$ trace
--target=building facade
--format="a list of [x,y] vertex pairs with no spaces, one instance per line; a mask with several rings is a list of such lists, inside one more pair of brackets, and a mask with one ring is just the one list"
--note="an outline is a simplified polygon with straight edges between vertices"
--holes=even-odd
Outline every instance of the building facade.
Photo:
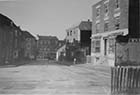
[[24,41],[23,45],[24,43],[24,58],[32,60],[36,59],[37,51],[37,46],[36,48],[37,43],[36,39],[32,34],[27,31],[23,31]]
[[92,23],[89,19],[88,21],[82,21],[76,25],[74,25],[68,29],[66,30],[67,34],[65,39],[66,41],[66,60],[69,61],[73,61],[75,59],[78,61],[76,62],[83,63],[81,62],[85,63],[86,57],[88,55],[90,55],[91,41],[90,36],[91,38],[91,31]]
[[91,38],[91,31],[92,23],[89,19],[88,21],[82,21],[76,25],[75,25],[65,31],[67,32],[66,41],[68,43],[75,43],[75,42],[79,43],[81,48],[85,49],[86,50],[85,54],[86,52],[86,55],[90,55],[91,41],[90,36]]
[[37,58],[40,59],[55,59],[56,58],[56,54],[57,48],[59,41],[57,37],[53,36],[42,36],[38,35],[37,46],[38,51],[38,55]]
[[2,14],[0,14],[0,37],[1,35],[0,40],[0,64],[11,64],[20,59],[21,57],[21,55],[23,55],[21,51],[22,45],[21,45],[23,41],[22,38],[22,29],[21,31],[20,27],[16,26],[12,20],[6,16],[5,16]]
[[92,63],[95,64],[104,64],[113,66],[115,61],[115,39],[118,35],[122,35],[124,36],[128,34],[129,20],[128,21],[129,11],[129,0],[103,0],[92,6],[92,20],[93,18],[92,27],[92,34],[91,38],[92,40],[91,45],[91,49]]

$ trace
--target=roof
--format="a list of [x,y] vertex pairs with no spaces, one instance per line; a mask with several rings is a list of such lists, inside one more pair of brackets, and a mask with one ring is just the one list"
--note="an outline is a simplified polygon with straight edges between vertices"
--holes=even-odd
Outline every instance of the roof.
[[52,40],[52,39],[57,40],[59,39],[55,36],[45,36],[37,35],[39,39]]
[[81,22],[74,25],[65,31],[74,29],[76,28],[79,28],[81,30],[91,30],[92,28],[92,22],[88,20],[89,21],[81,21]]
[[92,26],[92,22],[88,21],[82,21],[79,26],[79,29],[82,30],[91,30]]
[[32,34],[27,31],[23,31],[23,34],[25,38],[35,38]]
[[11,26],[11,22],[12,24],[13,22],[11,19],[4,15],[0,13],[0,24],[5,25]]

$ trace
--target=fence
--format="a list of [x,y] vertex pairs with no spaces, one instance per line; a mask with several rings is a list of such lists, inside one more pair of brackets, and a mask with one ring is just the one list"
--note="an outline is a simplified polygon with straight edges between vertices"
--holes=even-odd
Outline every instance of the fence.
[[[111,70],[111,91],[112,95],[118,95],[118,93],[131,93],[130,95],[133,95],[134,93],[138,94],[139,93],[140,95],[140,92],[138,92],[140,89],[140,67],[112,67]],[[120,94],[123,95],[128,95],[130,94]]]

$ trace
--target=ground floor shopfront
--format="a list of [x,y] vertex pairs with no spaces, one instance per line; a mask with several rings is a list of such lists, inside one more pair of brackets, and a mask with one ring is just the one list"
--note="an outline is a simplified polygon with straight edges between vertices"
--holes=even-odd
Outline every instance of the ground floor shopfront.
[[128,29],[122,29],[124,30],[119,30],[108,32],[101,33],[95,34],[92,35],[91,40],[92,38],[91,49],[91,63],[94,64],[102,64],[112,66],[114,66],[115,60],[115,45],[116,41],[115,38],[119,35],[127,35],[128,33]]

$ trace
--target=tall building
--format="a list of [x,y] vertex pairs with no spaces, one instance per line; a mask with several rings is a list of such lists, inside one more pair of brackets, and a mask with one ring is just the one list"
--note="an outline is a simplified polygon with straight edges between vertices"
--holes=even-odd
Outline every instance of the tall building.
[[[92,34],[91,38],[92,40],[91,44],[91,49],[92,63],[97,64],[105,64],[113,66],[114,65],[115,57],[115,44],[116,40],[115,40],[118,35],[126,36],[127,35],[133,34],[132,31],[134,30],[134,26],[132,29],[132,21],[133,23],[135,22],[131,20],[134,19],[132,12],[133,11],[129,12],[134,9],[134,5],[130,7],[131,3],[136,1],[132,0],[101,0],[101,1],[92,6],[92,20],[93,18],[92,27]],[[135,11],[140,9],[138,8],[140,7],[136,7],[135,10]],[[130,16],[132,17],[132,18],[131,19]],[[135,0],[138,1],[140,0]],[[136,15],[135,13],[134,15]],[[131,28],[131,32],[130,30]],[[138,29],[137,31],[139,31]],[[138,4],[139,6],[139,3]]]
[[14,22],[9,18],[8,17],[3,15],[4,14],[0,14],[0,64],[9,64],[13,63],[18,60],[21,59],[22,55],[23,55],[21,51],[22,51],[22,41],[23,43],[22,34],[22,29],[21,31],[20,27],[16,26]]

